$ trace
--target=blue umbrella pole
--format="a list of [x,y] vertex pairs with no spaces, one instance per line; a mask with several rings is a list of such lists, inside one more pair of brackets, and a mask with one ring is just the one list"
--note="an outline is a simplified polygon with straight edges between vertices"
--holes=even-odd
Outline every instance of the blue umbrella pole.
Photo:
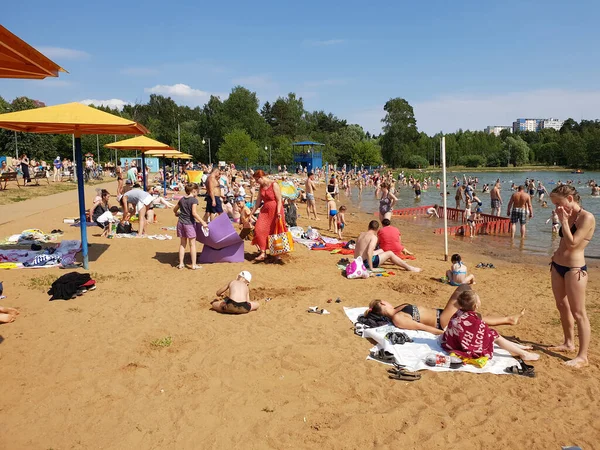
[[167,194],[166,177],[166,158],[163,157],[163,179],[164,193],[165,198]]
[[81,243],[82,248],[83,264],[84,269],[89,270],[88,250],[86,214],[84,185],[83,166],[83,160],[81,144],[81,138],[78,134],[75,138],[75,154],[77,178],[80,221]]
[[146,170],[145,159],[145,154],[142,152],[141,158],[142,164],[143,185],[143,187],[144,191],[148,190],[147,189]]

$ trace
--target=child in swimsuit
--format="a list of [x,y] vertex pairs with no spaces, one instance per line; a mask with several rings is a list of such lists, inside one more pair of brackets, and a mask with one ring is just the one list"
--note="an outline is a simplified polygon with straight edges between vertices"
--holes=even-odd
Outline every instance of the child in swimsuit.
[[475,284],[474,278],[475,278],[473,274],[467,275],[467,267],[462,262],[460,254],[453,254],[451,258],[452,265],[450,270],[446,271],[446,276],[449,282],[452,286],[459,286],[465,284]]
[[327,202],[329,222],[328,231],[334,231],[336,234],[338,231],[337,226],[337,222],[336,217],[338,213],[336,203],[332,195],[328,192],[327,197],[328,204]]
[[551,220],[552,222],[552,233],[554,234],[558,234],[560,227],[560,225],[558,215],[554,209],[551,216],[546,222],[547,225]]
[[[230,314],[246,314],[259,308],[259,302],[250,302],[249,291],[249,285],[253,276],[247,271],[241,271],[234,280],[228,283],[216,292],[217,296],[222,298],[211,301],[211,309],[221,313]],[[224,294],[229,290],[229,295]]]
[[337,221],[338,237],[341,241],[342,239],[342,234],[343,230],[345,227],[345,213],[347,209],[346,206],[342,205],[341,207],[340,205],[339,211],[337,215]]

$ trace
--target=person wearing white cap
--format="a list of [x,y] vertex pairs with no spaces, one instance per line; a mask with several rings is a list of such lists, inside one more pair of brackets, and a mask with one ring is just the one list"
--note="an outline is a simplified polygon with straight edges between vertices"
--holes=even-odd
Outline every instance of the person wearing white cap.
[[[234,280],[228,283],[215,293],[221,298],[211,301],[211,309],[221,313],[232,314],[246,314],[259,308],[259,302],[250,302],[249,289],[249,285],[252,279],[251,273],[247,271],[241,271]],[[229,291],[228,295],[225,294]]]

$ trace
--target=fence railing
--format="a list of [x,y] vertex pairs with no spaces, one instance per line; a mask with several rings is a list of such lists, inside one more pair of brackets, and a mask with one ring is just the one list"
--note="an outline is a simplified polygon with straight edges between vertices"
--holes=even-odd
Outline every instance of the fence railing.
[[[478,218],[475,222],[474,229],[474,234],[505,234],[510,233],[510,219],[483,213],[479,213]],[[439,217],[443,217],[443,207],[438,205],[423,206],[399,209],[392,211],[392,215],[399,217],[404,216],[427,215],[430,208],[435,208]],[[448,220],[463,222],[465,221],[465,210],[454,208],[446,208]],[[448,233],[451,235],[470,235],[471,229],[468,224],[448,227]],[[444,234],[444,227],[433,230],[435,234]]]

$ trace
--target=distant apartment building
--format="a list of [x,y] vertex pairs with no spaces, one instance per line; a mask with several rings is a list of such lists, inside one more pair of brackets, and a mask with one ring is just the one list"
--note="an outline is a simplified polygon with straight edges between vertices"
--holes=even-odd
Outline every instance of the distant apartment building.
[[538,119],[518,118],[513,124],[512,128],[513,132],[520,132],[529,131],[536,132],[545,129],[551,128],[559,131],[565,121],[551,118],[547,119]]
[[502,130],[506,130],[510,132],[512,132],[512,127],[510,126],[487,126],[485,130],[488,134],[493,134],[497,136],[499,136]]
[[549,119],[545,119],[543,120],[541,125],[541,129],[554,129],[558,131],[563,127],[564,121],[562,120],[550,118]]

